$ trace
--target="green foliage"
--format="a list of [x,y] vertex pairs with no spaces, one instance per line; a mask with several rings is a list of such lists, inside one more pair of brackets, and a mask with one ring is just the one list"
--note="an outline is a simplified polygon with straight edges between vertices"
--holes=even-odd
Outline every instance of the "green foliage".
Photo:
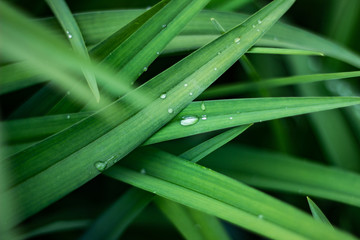
[[[360,98],[359,77],[360,57],[351,46],[351,34],[356,28],[356,9],[335,1],[314,14],[311,24],[321,21],[321,11],[328,14],[328,25],[323,28],[344,45],[322,36],[324,32],[292,26],[291,22],[297,22],[297,14],[286,13],[287,24],[279,20],[293,4],[295,0],[275,0],[264,6],[249,0],[210,1],[206,0],[164,0],[147,9],[122,9],[100,10],[110,8],[112,1],[91,2],[48,0],[29,11],[33,19],[19,9],[26,9],[27,3],[19,1],[14,6],[4,1],[0,2],[0,53],[2,57],[0,68],[0,97],[2,116],[0,124],[0,210],[1,214],[0,235],[8,239],[24,239],[43,236],[47,238],[118,239],[152,238],[175,239],[181,234],[185,239],[211,239],[254,238],[253,233],[272,239],[354,239],[359,236],[356,213],[348,208],[360,206],[359,143]],[[304,205],[304,198],[298,199],[296,194],[322,198],[321,209],[308,197],[308,202],[314,218],[297,207]],[[350,11],[341,22],[345,27],[336,32],[340,10]],[[144,8],[148,7],[148,1],[134,0]],[[301,2],[292,8],[295,13],[301,12]],[[309,9],[316,9],[311,3],[302,3]],[[341,220],[333,210],[344,212]],[[277,192],[273,197],[262,191]],[[331,217],[332,227],[325,215]]]

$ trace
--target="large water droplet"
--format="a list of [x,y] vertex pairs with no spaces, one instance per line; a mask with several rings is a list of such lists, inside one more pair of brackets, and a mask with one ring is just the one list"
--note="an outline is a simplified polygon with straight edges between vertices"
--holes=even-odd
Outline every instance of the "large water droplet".
[[235,38],[234,41],[236,44],[239,44],[241,39],[239,38]]
[[164,93],[160,95],[161,100],[162,99],[165,99],[167,97],[166,93]]
[[95,163],[95,168],[99,171],[101,172],[105,170],[107,165],[107,162],[105,162],[99,161]]
[[168,111],[169,114],[173,113],[173,109],[171,108],[169,108]]
[[180,122],[181,125],[184,126],[190,126],[196,124],[199,120],[200,119],[196,116],[184,116]]
[[202,101],[201,108],[204,112],[206,109],[205,103],[203,102]]

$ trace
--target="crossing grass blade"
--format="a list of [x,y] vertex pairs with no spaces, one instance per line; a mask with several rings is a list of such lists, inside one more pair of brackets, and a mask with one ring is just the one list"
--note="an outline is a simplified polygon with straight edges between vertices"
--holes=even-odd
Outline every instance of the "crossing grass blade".
[[[84,56],[85,58],[90,60],[87,49],[80,30],[69,8],[64,0],[45,0],[54,13],[58,21],[59,21],[73,48],[76,52]],[[100,100],[100,96],[98,88],[96,81],[95,76],[92,72],[84,71],[84,75],[91,90],[95,97],[97,102],[101,101]]]
[[[193,102],[176,116],[164,127],[149,138],[144,144],[146,145],[207,132],[240,125],[253,123],[314,112],[355,105],[360,103],[360,97],[338,97],[298,98],[290,97],[288,98],[261,98],[243,99],[221,100]],[[80,112],[82,113],[48,116],[36,118],[24,119],[3,122],[4,127],[8,132],[8,143],[26,141],[35,141],[67,128],[91,115],[91,112]],[[190,126],[182,126],[181,123],[184,117],[193,117],[196,122]]]
[[[354,239],[356,238],[337,230],[331,231],[329,227],[316,221],[309,216],[298,210],[288,205],[269,196],[232,179],[197,164],[185,161],[170,154],[157,150],[150,149],[139,153],[135,153],[131,155],[123,162],[106,171],[107,175],[130,184],[141,188],[147,191],[156,192],[157,195],[221,218],[231,222],[249,230],[265,236],[269,238],[280,239],[322,239],[325,237],[328,239]],[[146,174],[141,174],[139,169],[146,169]]]
[[[210,44],[195,52],[165,71],[131,94],[127,95],[105,109],[61,132],[3,161],[11,167],[11,188],[1,196],[8,200],[16,200],[21,202],[15,213],[4,218],[13,223],[16,216],[19,221],[25,219],[82,185],[96,176],[102,171],[110,167],[137,147],[170,120],[198,96],[264,35],[267,30],[284,14],[294,1],[290,0],[276,0],[266,6],[245,21],[243,25],[239,25]],[[150,89],[154,91],[145,91],[147,99],[154,99],[148,105],[133,96],[138,96],[138,91]],[[116,104],[129,99],[132,99],[130,107],[127,100],[124,110],[119,111]],[[255,24],[262,18],[262,24],[258,26],[259,31],[254,30],[251,25]],[[158,97],[165,91],[167,95],[165,100]],[[241,44],[235,41],[241,35]],[[69,147],[68,140],[72,142],[71,148]],[[156,88],[151,89],[152,83]]]
[[[124,230],[148,203],[153,199],[154,195],[148,193],[138,188],[133,188],[123,195],[109,208],[103,213],[97,219],[82,236],[82,239],[105,239],[114,238],[118,239]],[[219,239],[226,239],[228,238],[220,223],[214,217],[198,212],[194,213],[194,210],[185,208],[185,207],[161,198],[157,196],[156,201],[158,206],[173,222],[184,236],[201,239],[206,236],[210,235]],[[181,156],[189,160],[196,162],[233,139],[247,129],[248,126],[244,126],[232,129],[220,134],[185,152]],[[192,213],[202,222],[203,232],[191,222],[197,221],[191,217]],[[123,209],[124,204],[127,208]],[[107,227],[108,231],[104,231]]]
[[360,77],[360,71],[353,71],[351,72],[343,72],[329,73],[313,74],[293,76],[287,77],[267,79],[257,82],[246,82],[216,86],[208,89],[199,97],[205,99],[214,97],[223,96],[222,97],[236,94],[240,94],[246,92],[255,91],[261,88],[265,88],[269,89],[272,88],[292,85],[299,84],[311,83],[315,82],[332,80],[352,78],[355,77]]
[[308,197],[307,196],[307,200],[312,214],[314,218],[315,219],[326,224],[330,226],[332,226],[328,219],[326,217],[318,206]]
[[[204,160],[204,164],[209,167],[217,170],[227,175],[235,178],[245,183],[255,187],[277,191],[283,191],[297,194],[306,195],[323,198],[355,206],[360,207],[360,195],[358,190],[360,187],[360,175],[355,173],[337,168],[322,165],[287,155],[282,154],[239,145],[227,145],[210,155]],[[224,152],[234,157],[218,162],[219,158],[224,159]]]

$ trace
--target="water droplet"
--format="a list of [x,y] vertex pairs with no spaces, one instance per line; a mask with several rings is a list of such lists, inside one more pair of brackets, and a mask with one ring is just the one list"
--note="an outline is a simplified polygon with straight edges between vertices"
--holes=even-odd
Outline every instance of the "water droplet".
[[188,94],[191,96],[194,94],[191,92]]
[[141,174],[146,174],[146,171],[143,167],[140,171]]
[[144,67],[143,70],[145,72],[149,69],[146,67]]
[[163,24],[162,27],[162,28],[166,28],[167,26],[167,24]]
[[70,119],[70,115],[66,115],[68,116],[65,118]]
[[208,119],[207,118],[207,115],[202,115],[201,119],[204,120]]
[[235,38],[234,41],[235,43],[239,44],[241,39],[239,38]]
[[154,191],[151,193],[155,194],[158,192]]
[[161,100],[162,99],[165,99],[167,97],[166,93],[164,93],[160,95]]
[[257,24],[261,24],[263,22],[259,19],[257,22],[259,23]]
[[220,52],[216,53],[219,55],[222,53]]
[[101,172],[105,170],[107,165],[107,162],[105,162],[99,161],[95,163],[95,168],[99,171]]
[[149,7],[146,7],[146,11],[147,10],[151,9],[151,6],[147,6]]
[[217,71],[217,68],[215,66],[214,71]]
[[257,29],[257,32],[260,32],[260,29]]
[[185,87],[187,87],[189,85],[185,83],[184,86]]
[[66,33],[69,39],[71,39],[73,37],[71,33],[68,31],[66,31]]
[[204,112],[206,109],[205,103],[203,102],[202,101],[201,108]]
[[255,28],[257,26],[253,24],[252,27]]
[[169,114],[173,113],[173,109],[171,108],[169,108],[168,111]]
[[234,119],[232,118],[234,117],[229,117],[230,120]]
[[70,95],[72,93],[69,91],[67,91],[67,95]]
[[159,53],[161,52],[156,52],[157,55],[161,54]]
[[199,120],[200,119],[196,116],[184,116],[180,122],[181,125],[184,126],[190,126],[196,124]]
[[258,216],[259,219],[263,219],[265,217],[261,214],[259,215]]

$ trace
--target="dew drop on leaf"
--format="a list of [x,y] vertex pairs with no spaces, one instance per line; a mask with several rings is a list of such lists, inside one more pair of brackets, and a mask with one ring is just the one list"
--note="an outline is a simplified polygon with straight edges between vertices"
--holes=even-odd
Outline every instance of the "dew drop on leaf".
[[200,119],[196,116],[184,116],[180,122],[181,125],[184,126],[190,126],[196,124],[199,120]]

